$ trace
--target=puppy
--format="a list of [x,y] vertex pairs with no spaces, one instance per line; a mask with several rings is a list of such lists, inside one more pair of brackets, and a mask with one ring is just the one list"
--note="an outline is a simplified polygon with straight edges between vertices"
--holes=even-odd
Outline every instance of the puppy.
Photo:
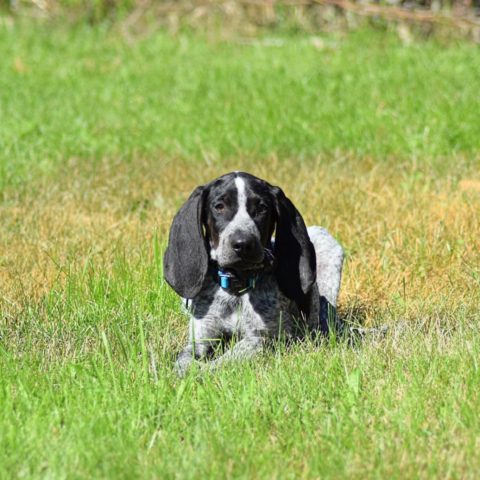
[[[214,367],[231,360],[248,358],[262,351],[267,341],[278,337],[299,338],[307,332],[327,333],[337,320],[335,311],[343,263],[343,250],[333,237],[322,227],[306,228],[302,216],[281,189],[247,173],[233,172],[196,188],[174,217],[164,258],[164,277],[169,284],[184,300],[190,314],[189,341],[175,363],[177,371],[182,376],[195,359],[209,359]],[[216,359],[212,358],[215,346],[233,336],[239,340],[233,346]]]

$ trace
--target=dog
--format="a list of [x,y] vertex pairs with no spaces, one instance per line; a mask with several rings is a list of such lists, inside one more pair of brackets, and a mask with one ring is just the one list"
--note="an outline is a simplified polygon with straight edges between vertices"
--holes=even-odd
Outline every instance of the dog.
[[[242,172],[233,172],[222,176],[205,185],[196,188],[174,217],[170,230],[168,244],[164,257],[164,278],[174,291],[182,297],[190,317],[188,343],[176,360],[176,370],[179,375],[184,375],[194,360],[210,360],[208,365],[217,366],[233,360],[250,358],[264,349],[268,341],[278,338],[301,338],[308,332],[325,334],[337,326],[336,305],[341,279],[344,254],[341,246],[323,227],[306,227],[301,214],[280,188],[250,174]],[[234,337],[238,340],[220,356],[214,359],[213,354],[219,341],[224,342]]]

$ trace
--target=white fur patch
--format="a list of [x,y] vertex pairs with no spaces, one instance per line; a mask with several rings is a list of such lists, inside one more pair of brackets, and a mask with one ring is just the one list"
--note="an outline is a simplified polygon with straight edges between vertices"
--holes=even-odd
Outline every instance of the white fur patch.
[[248,213],[247,208],[247,197],[246,192],[245,183],[244,179],[240,177],[235,177],[235,184],[237,188],[237,195],[238,209],[236,213],[229,226],[224,230],[229,230],[229,228],[231,232],[238,230],[247,231],[258,230],[252,218]]
[[238,208],[237,215],[240,213],[247,213],[246,204],[247,200],[245,190],[245,181],[240,177],[236,177],[235,180],[235,184],[237,188],[238,202]]

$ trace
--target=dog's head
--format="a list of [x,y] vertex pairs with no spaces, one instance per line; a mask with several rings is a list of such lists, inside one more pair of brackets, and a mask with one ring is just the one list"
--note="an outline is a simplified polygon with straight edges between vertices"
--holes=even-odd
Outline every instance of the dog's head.
[[215,262],[220,268],[244,271],[259,268],[263,263],[266,248],[270,248],[272,235],[276,234],[273,253],[276,260],[275,274],[281,290],[291,299],[298,301],[308,292],[315,279],[315,254],[313,246],[309,239],[303,219],[293,204],[284,194],[281,189],[247,173],[235,172],[223,176],[204,186],[197,187],[176,215],[171,226],[168,246],[164,259],[164,272],[166,280],[179,295],[191,299],[199,292],[207,272],[209,260]]

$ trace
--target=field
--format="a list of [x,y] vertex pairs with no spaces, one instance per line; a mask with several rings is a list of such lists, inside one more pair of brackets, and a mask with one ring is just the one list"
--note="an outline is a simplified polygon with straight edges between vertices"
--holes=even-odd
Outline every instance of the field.
[[[104,28],[42,26],[21,22],[0,29],[0,478],[476,478],[480,467],[480,343],[479,330],[480,312],[480,49],[471,43],[416,40],[403,43],[394,32],[362,30],[350,33],[261,35],[251,39],[183,33],[128,40]],[[172,361],[185,340],[186,322],[176,297],[162,280],[162,255],[172,215],[194,187],[230,170],[246,170],[282,187],[304,215],[307,224],[323,224],[341,241],[347,253],[339,310],[346,321],[366,325],[390,325],[386,338],[372,337],[354,345],[340,338],[328,338],[319,346],[309,341],[293,346],[281,345],[254,361],[232,365],[214,374],[193,371],[181,381],[173,374]]]

